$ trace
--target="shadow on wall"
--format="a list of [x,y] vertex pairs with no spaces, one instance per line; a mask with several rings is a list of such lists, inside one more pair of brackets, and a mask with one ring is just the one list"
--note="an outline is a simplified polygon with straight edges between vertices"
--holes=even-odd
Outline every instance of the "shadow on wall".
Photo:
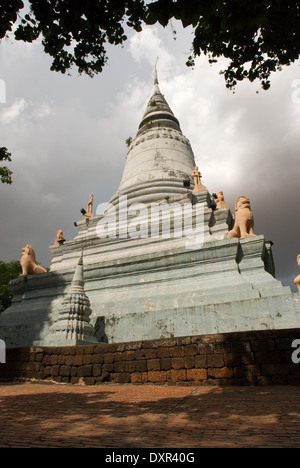
[[55,272],[48,272],[34,275],[22,276],[10,282],[9,285],[13,294],[12,305],[0,315],[0,339],[4,340],[7,348],[15,348],[33,345],[44,339],[48,332],[49,327],[59,307],[74,273],[72,269],[63,275]]

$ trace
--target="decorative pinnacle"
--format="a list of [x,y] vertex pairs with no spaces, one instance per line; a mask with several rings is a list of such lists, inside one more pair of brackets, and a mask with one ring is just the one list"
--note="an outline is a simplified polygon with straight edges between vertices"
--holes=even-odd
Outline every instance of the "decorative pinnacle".
[[157,66],[158,56],[155,63],[154,83],[154,94],[156,93],[160,93],[160,90],[158,84],[159,84],[158,79],[157,70]]
[[81,250],[81,252],[75,271],[72,282],[71,283],[70,293],[76,293],[83,292],[84,288],[83,267],[83,250]]

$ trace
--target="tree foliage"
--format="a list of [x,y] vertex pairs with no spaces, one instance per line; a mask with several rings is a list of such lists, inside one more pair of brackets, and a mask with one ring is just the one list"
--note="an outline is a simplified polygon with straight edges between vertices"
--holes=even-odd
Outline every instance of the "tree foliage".
[[125,26],[132,28],[136,31],[141,31],[144,24],[152,24],[159,23],[165,27],[173,17],[181,21],[184,27],[192,26],[194,36],[192,42],[191,54],[186,64],[193,66],[196,57],[203,53],[208,56],[209,63],[215,62],[220,57],[226,57],[230,63],[223,72],[227,87],[231,88],[244,79],[254,80],[259,79],[264,89],[269,89],[271,73],[299,59],[300,43],[299,35],[300,25],[300,10],[299,1],[293,0],[151,0],[29,0],[30,11],[22,16],[23,1],[19,0],[2,0],[0,6],[0,38],[5,36],[19,22],[14,31],[15,39],[32,42],[41,36],[45,52],[54,58],[50,69],[65,73],[75,66],[80,73],[86,73],[91,76],[102,71],[107,59],[106,44],[123,44],[126,39]]
[[11,290],[9,286],[9,282],[13,279],[17,278],[21,274],[22,270],[21,266],[19,261],[13,261],[6,263],[0,260],[0,313],[2,312],[11,305],[12,295]]
[[[0,179],[2,183],[12,184],[12,171],[10,171],[5,165],[4,167],[0,167]],[[11,161],[11,153],[9,153],[6,147],[0,147],[0,161]]]

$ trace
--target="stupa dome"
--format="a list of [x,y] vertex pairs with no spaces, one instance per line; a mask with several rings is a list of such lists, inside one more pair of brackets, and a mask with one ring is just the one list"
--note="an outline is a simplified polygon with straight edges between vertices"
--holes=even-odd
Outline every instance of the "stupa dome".
[[195,166],[195,158],[189,141],[182,133],[178,119],[174,115],[165,98],[160,91],[156,72],[155,71],[154,92],[150,98],[135,137],[130,144],[124,170],[119,189],[109,202],[117,203],[119,196],[126,195],[130,203],[137,202],[150,203],[164,198],[183,194],[187,192],[186,181],[188,180],[192,189],[194,184],[192,173]]

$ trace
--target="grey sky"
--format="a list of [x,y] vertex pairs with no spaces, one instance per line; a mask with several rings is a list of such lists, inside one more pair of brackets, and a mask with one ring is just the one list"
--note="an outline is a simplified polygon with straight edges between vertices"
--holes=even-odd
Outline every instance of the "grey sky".
[[92,79],[73,72],[71,77],[49,71],[51,59],[44,54],[40,44],[27,44],[5,41],[0,44],[0,78],[6,83],[6,103],[0,103],[0,146],[6,146],[13,155],[13,182],[11,186],[0,184],[0,208],[1,230],[0,259],[7,261],[21,258],[21,248],[28,243],[34,247],[38,262],[47,268],[51,261],[49,245],[54,243],[57,229],[62,229],[66,238],[71,239],[78,234],[73,222],[81,219],[80,208],[86,208],[90,192],[94,194],[95,205],[108,201],[118,188],[124,167],[127,150],[125,140],[130,136],[134,137],[153,88],[153,71],[157,55],[160,89],[180,123],[184,135],[190,140],[204,183],[212,193],[222,189],[233,212],[235,198],[240,195],[250,196],[255,222],[255,232],[274,242],[273,249],[277,278],[294,289],[293,278],[299,274],[296,258],[300,250],[299,194],[300,86],[299,62],[272,76],[272,86],[268,92],[260,90],[259,83],[241,83],[234,94],[226,89],[223,77],[219,75],[222,62],[210,67],[205,57],[201,57],[193,70],[185,66],[191,43],[191,31],[178,29],[176,42],[169,28],[148,27],[143,33],[133,34],[123,48],[109,48],[109,64],[102,73]]

